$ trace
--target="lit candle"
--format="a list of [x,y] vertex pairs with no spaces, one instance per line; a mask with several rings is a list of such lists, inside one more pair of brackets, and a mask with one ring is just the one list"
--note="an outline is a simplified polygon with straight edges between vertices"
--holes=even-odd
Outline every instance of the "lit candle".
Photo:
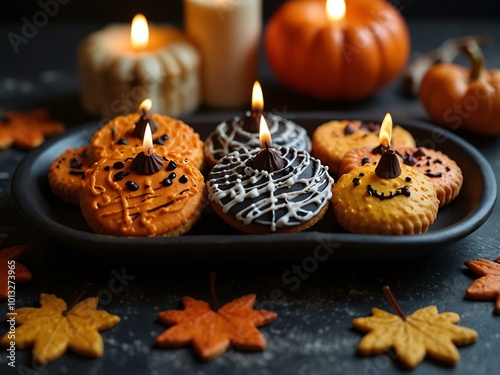
[[255,81],[252,91],[252,102],[251,113],[243,118],[243,126],[242,126],[244,130],[253,133],[259,133],[261,118],[263,111],[264,106],[264,102],[262,90],[260,83],[257,81]]
[[131,165],[131,169],[135,172],[142,175],[151,175],[156,173],[162,169],[163,165],[163,159],[159,156],[154,153],[152,135],[151,129],[148,123],[145,128],[144,136],[143,141],[143,151],[136,155]]
[[393,124],[391,115],[387,113],[381,125],[379,136],[381,146],[386,149],[381,158],[375,169],[375,172],[378,177],[385,179],[393,179],[397,177],[402,173],[400,163],[397,156],[396,152],[390,148],[390,144],[392,135],[392,128]]
[[292,121],[279,115],[268,112],[264,113],[264,101],[262,89],[259,82],[255,81],[252,92],[252,104],[251,111],[247,111],[243,116],[239,115],[232,118],[219,124],[214,131],[209,134],[205,141],[205,153],[207,163],[212,166],[222,157],[230,153],[243,147],[247,149],[259,149],[260,145],[259,132],[262,114],[263,115],[272,135],[275,146],[282,146],[291,147],[300,150],[310,151],[311,146],[311,142],[305,129]]
[[262,0],[184,0],[185,22],[187,33],[196,43],[202,53],[203,99],[204,103],[210,106],[222,108],[232,108],[242,106],[249,102],[250,89],[256,77],[257,57],[262,25]]
[[326,11],[327,17],[330,22],[339,22],[339,21],[344,19],[346,12],[346,5],[345,0],[326,0]]
[[141,104],[139,108],[143,113],[142,115],[136,123],[132,135],[138,138],[143,139],[145,135],[145,131],[147,126],[149,125],[153,134],[158,128],[157,124],[148,113],[147,111],[151,109],[152,105],[152,102],[150,98],[144,100]]
[[271,147],[272,141],[271,135],[265,119],[262,114],[260,117],[260,141],[261,149],[255,156],[252,162],[252,166],[256,169],[261,170],[265,170],[269,172],[273,172],[282,169],[286,165],[286,161],[284,159],[275,149]]
[[132,21],[131,28],[131,45],[133,49],[137,51],[141,51],[146,49],[149,43],[149,28],[147,20],[143,14],[137,14]]
[[78,60],[80,71],[82,105],[87,112],[98,117],[112,118],[118,115],[126,115],[137,110],[140,103],[146,98],[151,98],[155,104],[155,110],[159,113],[175,116],[191,112],[197,108],[201,99],[201,80],[200,73],[201,59],[198,51],[187,37],[179,30],[173,27],[164,25],[149,25],[143,14],[138,14],[130,24],[115,24],[93,33],[79,45]]

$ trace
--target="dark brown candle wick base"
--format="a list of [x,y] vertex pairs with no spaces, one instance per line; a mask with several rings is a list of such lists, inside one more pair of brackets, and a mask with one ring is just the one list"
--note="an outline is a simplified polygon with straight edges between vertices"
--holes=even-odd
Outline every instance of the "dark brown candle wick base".
[[135,172],[141,175],[150,175],[154,174],[158,172],[162,169],[163,165],[163,159],[158,155],[154,153],[154,152],[150,154],[145,152],[140,152],[142,153],[137,154],[132,161],[131,168]]
[[388,148],[382,155],[378,164],[375,170],[376,175],[381,178],[386,179],[392,179],[396,178],[401,175],[402,172],[399,160],[394,149]]
[[243,130],[244,130],[251,133],[259,133],[260,129],[260,120],[263,113],[260,111],[253,111],[252,109],[250,116],[245,115],[242,120],[243,122],[242,126]]
[[384,287],[383,285],[383,291],[392,307],[397,314],[400,318],[406,321],[406,316],[395,298],[389,286],[385,285]]
[[255,156],[252,161],[252,167],[258,170],[265,170],[271,173],[282,169],[285,167],[286,163],[285,159],[273,148],[272,148],[266,141],[261,149]]
[[219,305],[216,293],[215,283],[216,279],[216,274],[215,272],[211,272],[210,275],[210,291],[212,299],[212,306],[213,310],[217,312],[219,309]]
[[137,137],[135,138],[143,139],[146,127],[149,124],[151,131],[152,135],[153,134],[157,131],[158,127],[158,125],[148,113],[146,109],[142,109],[143,114],[135,124],[135,126],[132,132],[132,136]]

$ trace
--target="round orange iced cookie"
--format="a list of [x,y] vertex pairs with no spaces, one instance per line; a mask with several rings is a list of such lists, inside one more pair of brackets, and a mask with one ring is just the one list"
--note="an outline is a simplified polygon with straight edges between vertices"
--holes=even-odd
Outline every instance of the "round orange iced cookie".
[[341,176],[337,183],[333,188],[332,204],[334,213],[340,225],[350,232],[360,234],[372,234],[397,235],[425,233],[435,220],[437,216],[439,205],[435,188],[430,179],[419,172],[405,165],[401,165],[402,172],[397,178],[385,179],[378,177],[375,171],[376,166],[372,164],[367,164]]
[[463,175],[461,170],[454,160],[451,159],[446,155],[439,151],[425,148],[399,147],[395,149],[401,156],[404,163],[419,171],[431,179],[436,188],[437,194],[441,207],[446,205],[457,197],[461,189],[463,182]]
[[[177,153],[189,159],[197,168],[201,169],[204,163],[203,144],[198,134],[192,128],[181,121],[170,117],[156,114],[152,114],[151,118],[157,125],[157,130],[152,125],[153,139],[154,143],[158,145],[163,145],[170,152]],[[90,151],[89,156],[91,161],[95,162],[121,148],[125,145],[136,147],[141,146],[143,141],[143,133],[138,135],[134,135],[136,124],[142,117],[139,113],[136,113],[125,116],[120,116],[116,117],[95,133],[90,142]]]
[[[364,147],[374,148],[380,144],[379,136],[380,124],[371,122],[364,122],[357,120],[344,120],[340,121],[331,121],[317,127],[313,134],[312,141],[312,154],[329,167],[332,173],[338,173],[341,162],[345,154],[352,149]],[[407,131],[399,126],[395,125],[392,131],[392,139],[395,146],[415,146],[415,142],[411,134]]]
[[64,201],[71,204],[78,205],[79,203],[79,192],[81,183],[85,172],[91,165],[87,153],[89,147],[85,146],[77,149],[67,149],[65,152],[55,159],[49,169],[48,176],[49,182],[52,192]]
[[135,148],[126,148],[119,150],[95,163],[85,174],[80,193],[80,204],[83,215],[91,229],[98,233],[125,236],[176,236],[187,232],[200,217],[205,205],[204,189],[205,185],[203,176],[195,165],[180,155],[168,152],[164,146],[154,148],[159,159],[158,172],[149,175],[137,173],[132,164],[138,153]]

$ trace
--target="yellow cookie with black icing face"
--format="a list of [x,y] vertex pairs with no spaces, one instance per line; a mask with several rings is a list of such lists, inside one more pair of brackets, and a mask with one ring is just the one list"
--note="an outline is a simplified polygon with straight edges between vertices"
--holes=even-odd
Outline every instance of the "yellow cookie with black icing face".
[[160,170],[150,175],[138,174],[132,167],[133,160],[142,149],[130,148],[118,150],[111,155],[102,159],[86,171],[80,192],[80,204],[83,215],[91,229],[97,233],[124,236],[176,236],[187,232],[199,219],[206,204],[204,193],[205,185],[203,176],[195,165],[179,154],[171,153],[164,147],[156,147],[155,152],[163,164]]
[[[192,162],[197,168],[202,169],[204,164],[203,143],[200,139],[199,134],[194,131],[190,126],[179,120],[166,116],[156,114],[152,114],[150,117],[159,128],[152,130],[153,143],[162,145],[171,152],[178,153]],[[135,113],[124,116],[118,116],[113,119],[96,132],[93,136],[90,143],[89,156],[91,162],[95,162],[119,149],[130,147],[142,147],[143,139],[134,135],[134,131],[136,124],[141,118],[141,114]]]
[[342,176],[334,187],[332,200],[333,210],[340,225],[351,233],[364,234],[399,235],[425,233],[434,222],[437,217],[439,205],[435,186],[430,179],[421,173],[405,165],[401,165],[402,172],[398,177],[390,179],[379,178],[375,172],[376,165],[367,164],[363,166],[352,170]]

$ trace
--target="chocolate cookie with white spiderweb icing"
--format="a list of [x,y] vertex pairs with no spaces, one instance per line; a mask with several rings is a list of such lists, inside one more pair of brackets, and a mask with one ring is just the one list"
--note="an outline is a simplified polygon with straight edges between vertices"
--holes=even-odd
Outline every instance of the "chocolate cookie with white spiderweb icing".
[[[247,113],[247,115],[242,117],[236,117],[232,119],[221,123],[216,128],[206,139],[204,145],[204,152],[207,163],[212,166],[216,164],[219,159],[233,151],[237,150],[242,147],[244,147],[250,150],[260,148],[258,122],[252,132],[252,126],[248,122],[256,118]],[[265,113],[264,115],[267,121],[273,141],[274,146],[285,146],[301,150],[310,151],[311,147],[311,141],[307,134],[307,131],[292,121],[271,113]]]
[[310,227],[322,218],[328,207],[332,194],[333,179],[328,175],[328,167],[323,166],[319,160],[312,157],[306,151],[285,147],[278,147],[272,150],[284,159],[284,167],[271,172],[256,168],[253,162],[259,150],[250,151],[243,149],[231,153],[220,160],[209,173],[207,181],[208,199],[215,212],[225,221],[232,226],[246,233],[283,233],[300,232]]

